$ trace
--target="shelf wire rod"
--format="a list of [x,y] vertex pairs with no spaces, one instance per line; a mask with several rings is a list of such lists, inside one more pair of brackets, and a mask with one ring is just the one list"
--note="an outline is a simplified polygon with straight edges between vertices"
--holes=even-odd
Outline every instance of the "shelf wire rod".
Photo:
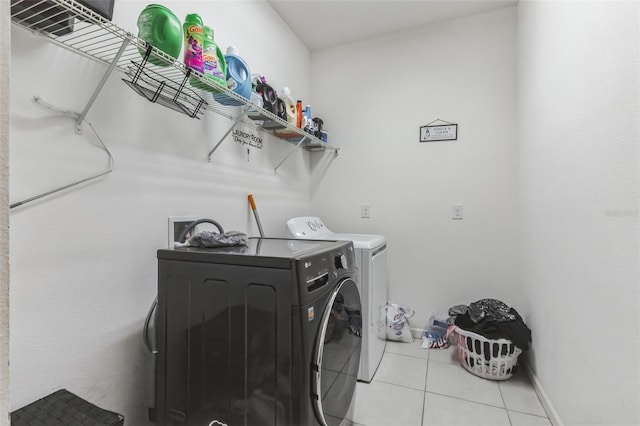
[[83,51],[87,54],[104,61],[112,62],[112,60],[118,52],[120,43],[108,44],[110,45],[102,43],[89,46]]
[[110,62],[96,57],[88,54],[80,50],[75,49],[60,41],[52,37],[48,41],[58,46],[76,54],[86,58],[97,62],[102,63],[108,66]]
[[[80,42],[87,39],[90,35],[94,33],[99,32],[105,35],[109,34],[103,29],[99,27],[89,25],[79,29],[77,27],[72,34],[67,35],[69,36],[64,36],[64,42],[70,46],[74,47],[76,43],[72,41],[80,39]],[[89,30],[91,31],[84,31]]]
[[[49,18],[44,18],[34,22],[29,23],[24,20],[19,21],[21,25],[31,31],[42,34],[42,33],[47,34],[50,28],[54,27],[60,23],[57,21],[45,26],[41,26],[41,24],[45,23],[51,19]],[[55,29],[50,32],[54,33],[59,31]]]
[[195,108],[194,112],[192,113],[190,117],[192,118],[196,117],[196,116],[202,107],[205,101],[202,98],[198,103],[196,107]]
[[[59,11],[58,13],[47,15],[47,12],[55,8],[55,5],[51,5],[50,7],[40,10],[35,14],[31,14],[31,10],[36,11],[35,7],[42,3],[34,3],[33,5],[22,10],[12,15],[12,19],[20,25],[32,31],[38,31],[41,29],[45,29],[51,26],[56,25],[64,19],[64,15],[59,17],[59,21],[53,22],[49,25],[45,27],[38,27],[38,25],[46,21],[48,21],[64,13],[64,11]],[[35,17],[37,13],[44,17],[37,21],[29,23],[25,22],[30,18]],[[18,16],[25,16],[22,19]]]
[[122,55],[119,62],[123,65],[118,64],[118,67],[123,68],[124,68],[124,65],[129,66],[134,59],[139,59],[140,57],[140,51],[139,53],[137,48],[136,50],[128,50],[122,54]]
[[105,56],[110,63],[109,57],[113,58],[117,52],[121,42],[123,42],[120,40],[113,43],[108,44],[104,41],[99,42],[90,44],[77,49],[85,54],[100,60],[105,60]]
[[111,38],[109,34],[104,34],[97,37],[92,38],[79,41],[71,46],[78,49],[82,49],[87,52],[92,52],[90,51],[95,50],[95,46],[99,47],[103,47],[109,43],[112,45],[119,45],[118,41]]
[[109,66],[98,85],[94,91],[90,99],[84,109],[77,118],[75,128],[76,134],[82,134],[82,123],[86,115],[99,94],[116,65],[119,58],[122,54],[126,48],[128,44],[128,40],[126,38],[122,43],[122,44],[116,56]]
[[275,167],[274,170],[274,175],[276,174],[278,169],[298,148],[304,141],[308,139],[308,136],[305,135],[288,153]]
[[248,108],[245,107],[240,115],[237,117],[232,125],[221,138],[219,141],[213,148],[209,153],[207,159],[210,163],[212,154],[213,154],[221,144],[235,128],[244,118],[248,113]]
[[[112,62],[114,57],[117,52],[117,49],[112,48],[114,47],[109,46],[107,51],[104,47],[102,50],[97,50],[91,53],[92,55],[93,56],[103,61],[110,62],[108,63]],[[115,67],[119,67],[120,60],[119,60]]]
[[141,56],[140,55],[136,48],[136,50],[131,50],[131,49],[125,52],[124,52],[120,59],[120,61],[124,61],[128,63],[130,62],[131,58],[138,58]]
[[[23,9],[18,12],[12,14],[12,18],[17,20],[18,23],[23,22],[29,17],[34,16],[30,14],[31,10],[36,8],[36,7],[40,3],[35,3]],[[22,3],[24,3],[25,2],[21,0],[16,2],[11,6],[18,6]],[[22,19],[16,18],[21,15],[25,15],[26,17]],[[52,6],[47,9],[42,12],[45,12],[49,10],[54,6]]]
[[192,70],[188,69],[179,87],[178,88],[176,93],[173,99],[175,102],[179,98],[188,80]]
[[[11,209],[15,208],[39,199],[87,182],[109,174],[114,170],[115,162],[111,153],[105,144],[99,136],[90,122],[85,120],[90,127],[98,141],[101,149],[102,149],[107,153],[109,161],[109,167],[107,171],[73,182],[54,189],[29,198],[12,204],[8,207]],[[64,112],[67,115],[71,115]]]
[[166,84],[166,82],[164,81],[162,81],[159,86],[157,90],[155,91],[154,96],[149,100],[153,103],[156,103],[160,95]]
[[138,80],[142,74],[145,66],[150,55],[152,50],[152,46],[149,44],[147,47],[146,52],[141,63],[140,64],[137,68],[134,76],[132,80],[132,82],[137,84]]
[[145,66],[155,73],[161,76],[165,79],[171,81],[175,83],[179,80],[184,79],[185,75],[186,74],[179,70],[170,70],[160,67],[153,65],[149,66]]
[[53,35],[54,36],[68,44],[73,44],[80,40],[84,40],[97,37],[92,34],[108,34],[105,30],[99,26],[86,22],[80,21],[76,19],[74,22],[74,27],[72,32],[66,34],[56,35],[54,32]]
[[107,31],[107,29],[102,27],[98,27],[95,25],[89,25],[75,29],[73,33],[60,37],[60,41],[70,47],[81,50],[83,43],[87,43],[94,40],[105,39],[123,40],[128,38],[119,36],[111,31]]
[[73,33],[67,34],[63,36],[68,44],[75,44],[79,43],[93,40],[107,37],[114,40],[121,40],[121,37],[114,37],[112,33],[108,32],[105,28],[92,24],[88,24],[84,26],[77,27]]

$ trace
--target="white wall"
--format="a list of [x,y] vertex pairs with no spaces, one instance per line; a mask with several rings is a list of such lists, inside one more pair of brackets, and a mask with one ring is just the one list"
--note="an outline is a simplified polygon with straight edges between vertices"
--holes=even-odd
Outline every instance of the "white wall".
[[[87,117],[115,157],[115,172],[93,183],[11,210],[11,407],[12,411],[63,387],[98,405],[125,415],[127,425],[146,425],[146,409],[152,399],[152,358],[142,346],[141,333],[144,318],[156,292],[156,249],[167,247],[167,216],[190,214],[217,219],[228,229],[238,229],[257,236],[257,228],[247,202],[247,193],[254,193],[265,231],[270,236],[284,236],[284,222],[291,216],[309,213],[310,155],[298,150],[274,175],[273,168],[293,146],[265,135],[264,150],[252,149],[248,159],[245,148],[228,139],[207,164],[206,155],[232,122],[209,113],[197,121],[143,99],[121,82],[122,74],[112,75]],[[11,129],[11,177],[10,198],[12,203],[106,169],[106,154],[97,148],[90,127],[85,124],[83,137],[74,135],[72,121],[40,109],[29,100],[34,95],[67,109],[81,111],[106,67],[59,48],[17,28],[12,28]],[[214,28],[219,45],[235,44],[254,71],[264,74],[277,89],[287,84],[295,95],[308,98],[310,54],[265,2],[175,2],[164,2],[180,19],[195,10]],[[135,19],[148,2],[118,0],[113,22],[137,34]]]
[[3,3],[0,7],[0,328],[0,424],[9,424],[9,309],[9,202],[9,98],[10,76],[10,19],[9,4]]
[[[314,115],[325,117],[332,143],[342,148],[337,160],[297,152],[274,176],[273,168],[291,146],[270,138],[262,151],[253,149],[248,162],[245,148],[227,140],[207,164],[206,155],[230,122],[209,114],[199,122],[142,100],[113,75],[87,117],[114,154],[117,168],[109,177],[11,211],[11,408],[15,409],[61,387],[127,416],[127,424],[145,425],[145,407],[151,402],[151,359],[141,347],[141,325],[156,288],[155,250],[166,245],[166,217],[190,214],[218,219],[228,228],[258,234],[246,200],[247,192],[255,194],[266,233],[283,236],[285,219],[317,212],[334,231],[386,234],[390,246],[391,300],[417,309],[412,327],[422,328],[432,313],[484,297],[500,298],[520,311],[535,334],[529,361],[565,424],[640,424],[638,381],[638,247],[638,3],[523,2],[511,8],[316,52],[311,56],[264,2],[215,2],[198,2],[164,2],[180,17],[197,10],[214,27],[219,45],[236,44],[255,72],[264,73],[277,89],[288,84],[295,98],[311,99]],[[12,28],[11,133],[11,203],[107,167],[104,154],[93,146],[89,127],[82,138],[73,134],[71,121],[42,112],[28,100],[35,94],[68,109],[81,110],[105,68]],[[418,143],[418,128],[437,118],[459,123],[459,139],[453,142]],[[135,33],[135,18],[147,2],[117,0],[114,21]],[[449,214],[453,203],[464,204],[465,219],[453,222]],[[372,219],[360,219],[360,204],[371,204]]]
[[[523,303],[516,273],[515,161],[516,132],[516,8],[510,7],[488,13],[319,51],[312,52],[312,74],[313,114],[326,118],[330,141],[341,148],[340,155],[322,179],[312,180],[313,211],[335,232],[354,232],[386,235],[389,244],[390,300],[417,310],[411,327],[423,329],[431,315],[437,312],[446,314],[449,307],[488,297],[497,298],[519,309]],[[419,143],[419,127],[437,119],[458,123],[458,141]],[[451,204],[464,204],[464,220],[451,220]],[[361,204],[371,204],[371,219],[360,219]]]
[[518,8],[518,28],[519,76],[518,87],[520,230],[522,237],[522,263],[520,275],[524,283],[526,319],[535,333],[529,360],[559,417],[566,425],[640,425],[639,322],[639,152],[640,10],[638,2],[565,2],[521,1]]

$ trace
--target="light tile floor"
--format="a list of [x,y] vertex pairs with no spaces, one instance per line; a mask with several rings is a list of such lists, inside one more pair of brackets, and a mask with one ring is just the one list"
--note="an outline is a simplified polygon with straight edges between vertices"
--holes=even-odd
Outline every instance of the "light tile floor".
[[349,419],[357,426],[465,426],[476,425],[499,426],[552,426],[525,373],[521,370],[507,381],[494,381],[480,378],[466,371],[458,361],[454,344],[447,349],[421,349],[421,340],[416,340],[412,343],[387,342],[387,349],[371,384],[357,382],[353,412]]

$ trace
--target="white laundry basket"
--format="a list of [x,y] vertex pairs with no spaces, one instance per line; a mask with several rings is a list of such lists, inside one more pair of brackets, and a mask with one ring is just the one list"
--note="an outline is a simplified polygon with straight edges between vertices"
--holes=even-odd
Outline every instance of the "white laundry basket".
[[464,368],[473,374],[480,377],[493,380],[506,380],[513,376],[518,357],[523,351],[514,345],[510,340],[504,339],[491,340],[472,332],[456,327],[454,329],[454,337],[456,341],[458,358]]

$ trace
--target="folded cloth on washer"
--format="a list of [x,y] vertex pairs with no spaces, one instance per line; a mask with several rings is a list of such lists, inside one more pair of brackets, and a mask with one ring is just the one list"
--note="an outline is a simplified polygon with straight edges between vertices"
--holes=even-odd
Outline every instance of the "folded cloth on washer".
[[175,245],[179,247],[192,247],[207,248],[220,247],[243,246],[247,246],[247,235],[239,231],[229,231],[222,234],[210,231],[202,231],[189,238],[185,243],[180,243],[176,242]]

